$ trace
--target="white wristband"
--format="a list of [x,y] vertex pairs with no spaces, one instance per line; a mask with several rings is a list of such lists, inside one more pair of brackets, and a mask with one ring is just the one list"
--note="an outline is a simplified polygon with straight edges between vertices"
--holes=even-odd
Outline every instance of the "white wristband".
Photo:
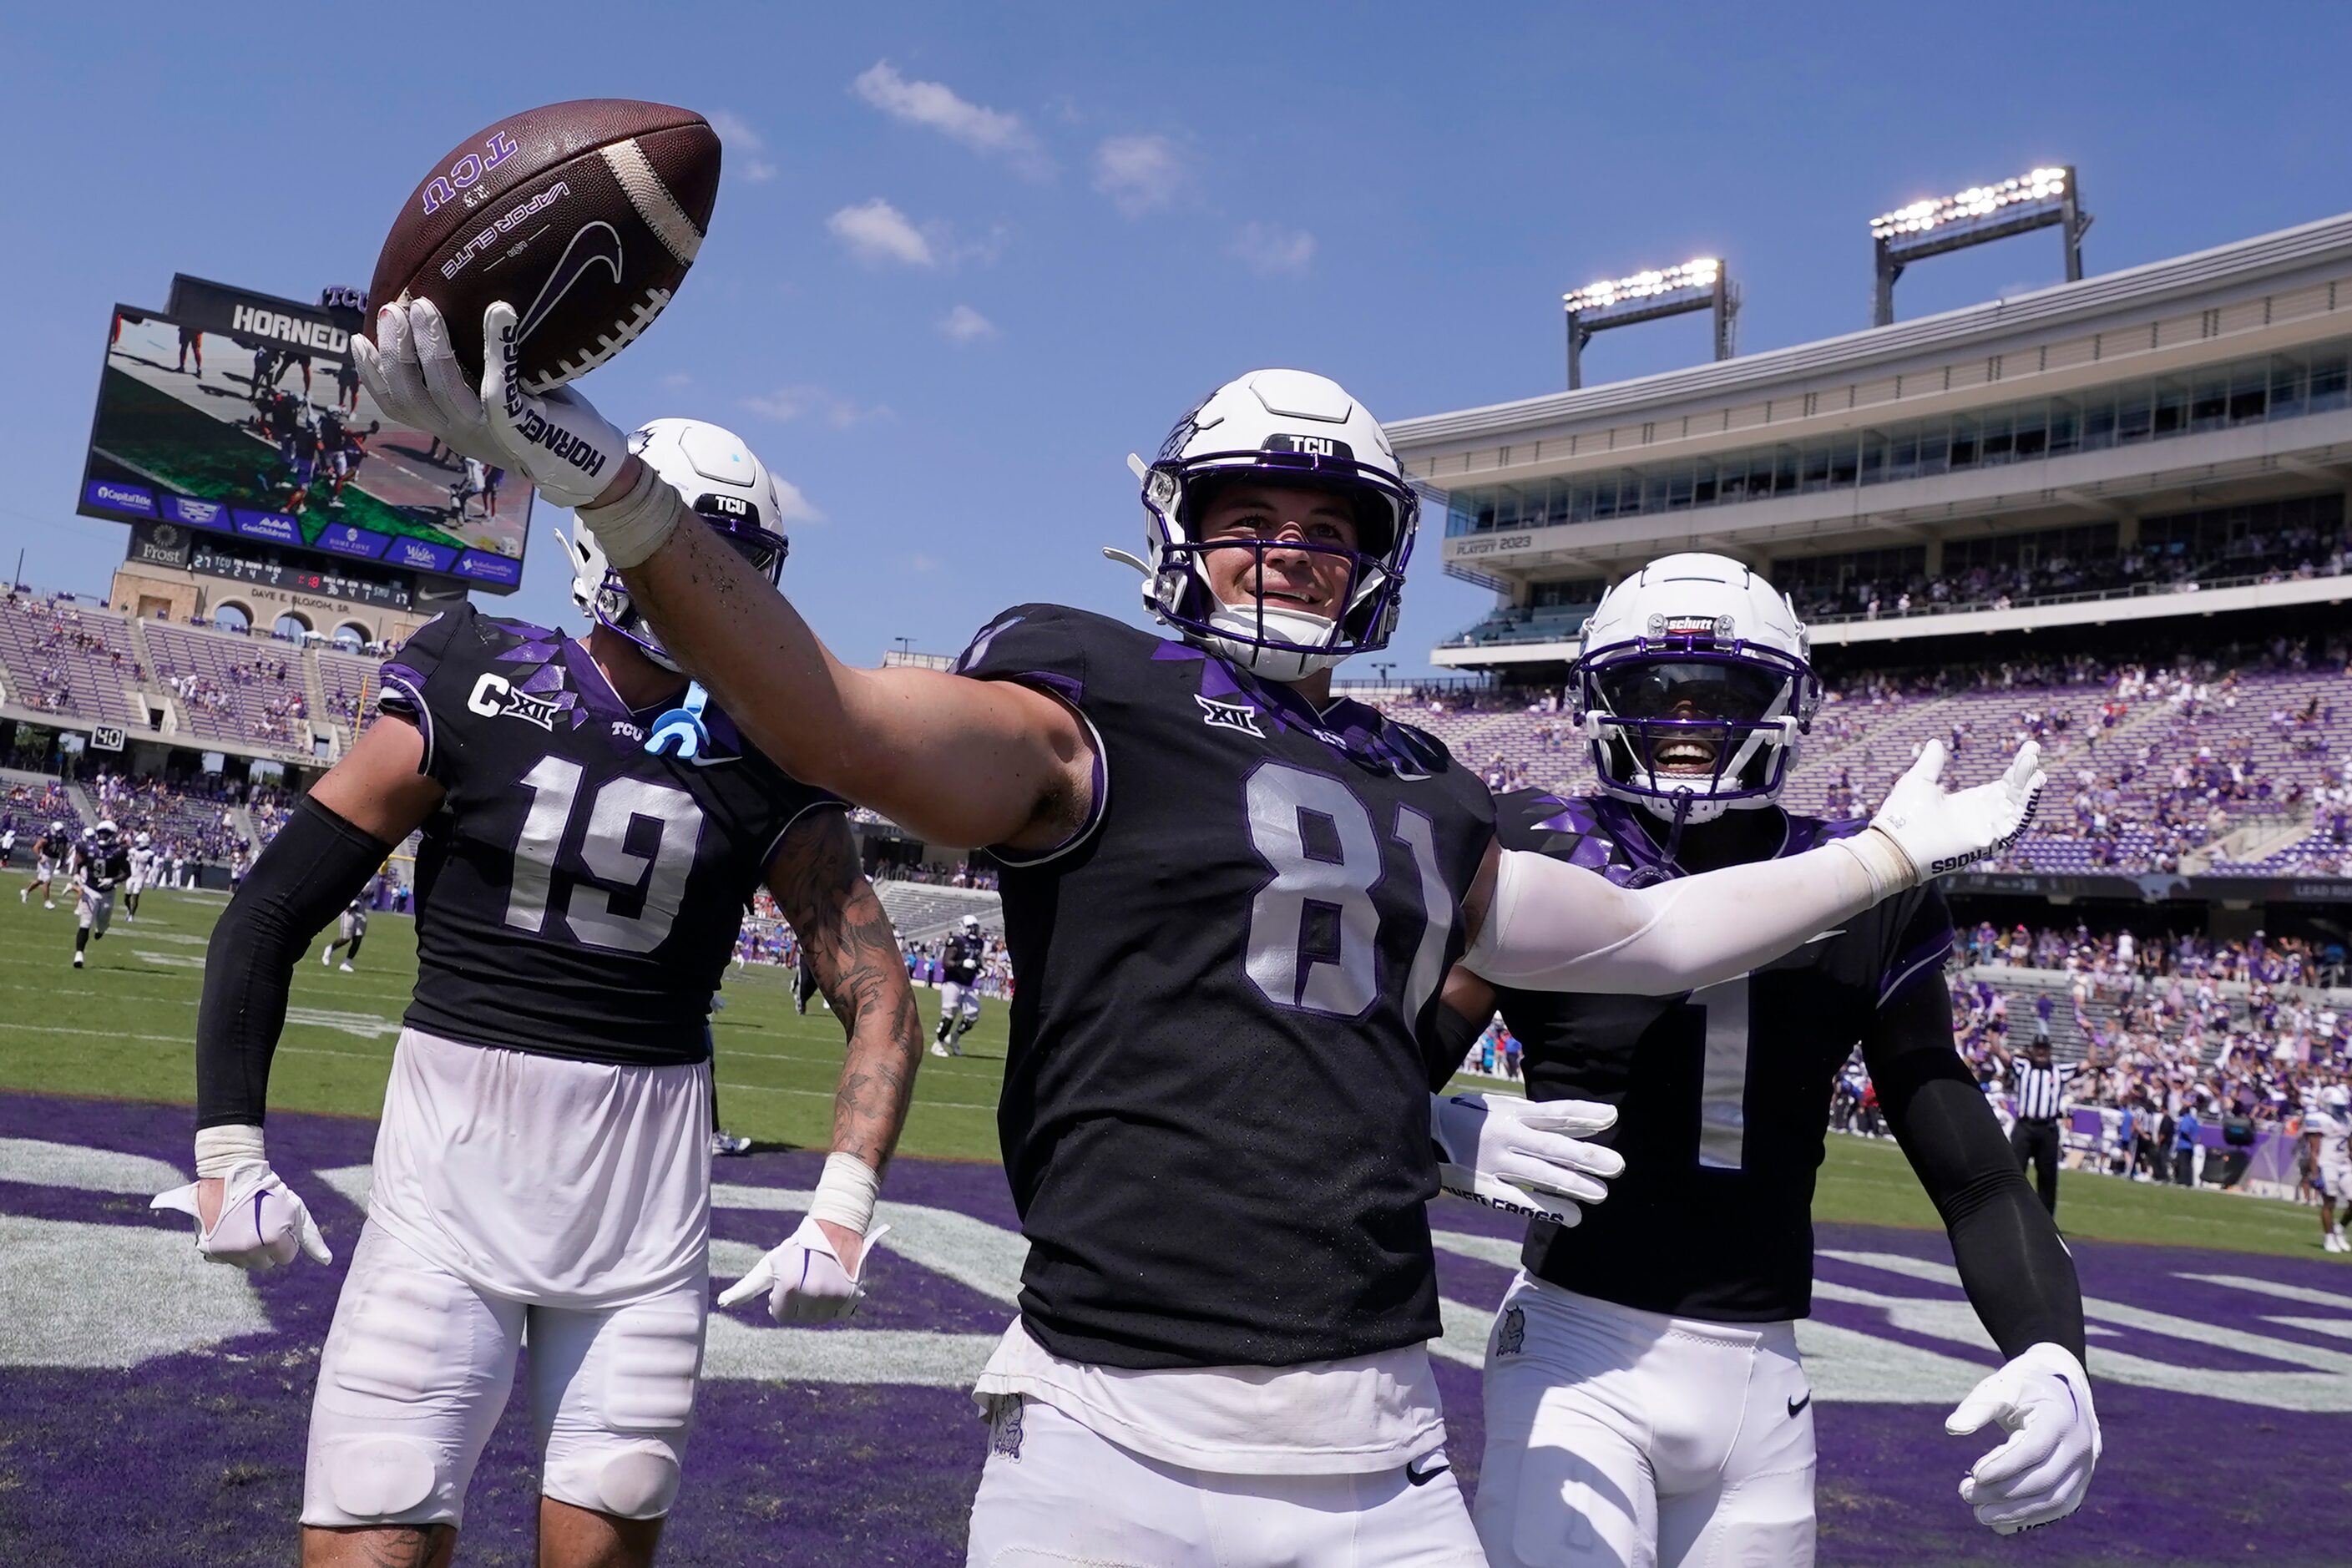
[[839,1226],[863,1237],[870,1226],[879,1186],[879,1173],[855,1154],[829,1153],[808,1210],[808,1217]]
[[576,521],[593,533],[612,565],[621,570],[635,567],[652,555],[677,527],[686,509],[678,493],[648,465],[640,461],[634,484],[625,495],[607,504],[576,508]]
[[1832,840],[1832,845],[1851,854],[1863,868],[1870,881],[1874,903],[1918,884],[1917,871],[1907,855],[1891,835],[1874,826],[1853,837]]
[[257,1125],[236,1124],[198,1129],[194,1139],[195,1172],[198,1180],[226,1177],[236,1165],[250,1163],[266,1163],[263,1129]]

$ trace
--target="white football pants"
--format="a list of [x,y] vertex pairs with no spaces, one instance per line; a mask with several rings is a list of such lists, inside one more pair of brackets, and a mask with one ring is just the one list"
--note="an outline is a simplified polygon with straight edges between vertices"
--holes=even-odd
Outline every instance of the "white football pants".
[[362,1229],[322,1352],[310,1421],[301,1523],[320,1528],[461,1522],[469,1478],[509,1397],[520,1345],[529,1338],[531,1405],[544,1495],[585,1509],[639,1520],[665,1515],[677,1493],[702,1348],[709,1289],[701,1279],[645,1301],[603,1310],[557,1309],[486,1294],[370,1222]]
[[1168,1464],[1123,1448],[1036,1399],[1002,1401],[971,1521],[966,1568],[1481,1568],[1486,1563],[1442,1450],[1398,1468],[1364,1474],[1224,1475]]
[[1512,1284],[1490,1336],[1485,1378],[1486,1447],[1474,1517],[1492,1568],[1803,1568],[1814,1563],[1814,1427],[1810,1393],[1790,1323],[1722,1324],[1645,1312],[1569,1292],[1522,1274]]

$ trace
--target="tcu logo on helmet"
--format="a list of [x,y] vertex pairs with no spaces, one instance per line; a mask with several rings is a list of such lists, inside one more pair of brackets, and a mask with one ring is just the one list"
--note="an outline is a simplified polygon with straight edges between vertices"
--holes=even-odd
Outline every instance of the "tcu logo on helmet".
[[486,138],[482,153],[468,153],[456,160],[447,172],[427,182],[422,194],[422,211],[427,216],[457,198],[457,193],[477,184],[486,174],[517,153],[517,146],[508,132],[499,130]]

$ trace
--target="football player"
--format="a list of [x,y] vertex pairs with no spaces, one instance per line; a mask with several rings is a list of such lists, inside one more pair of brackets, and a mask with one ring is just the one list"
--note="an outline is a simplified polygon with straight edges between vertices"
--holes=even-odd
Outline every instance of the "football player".
[[[198,1026],[197,1182],[156,1201],[195,1215],[203,1255],[251,1268],[331,1257],[302,1201],[271,1170],[262,1135],[266,1082],[293,970],[310,937],[374,877],[394,846],[418,827],[418,977],[387,1086],[367,1214],[317,1373],[301,1518],[307,1565],[449,1560],[471,1472],[505,1403],[525,1336],[541,1470],[540,1563],[561,1568],[649,1563],[678,1483],[707,1315],[711,1101],[709,1010],[745,900],[762,879],[809,945],[849,1039],[828,1159],[804,1222],[748,1280],[782,1321],[824,1321],[855,1308],[878,1177],[901,1124],[924,1039],[888,921],[866,883],[838,799],[781,771],[717,708],[694,701],[695,742],[649,750],[688,691],[663,644],[584,545],[573,592],[593,622],[584,640],[457,605],[412,636],[381,674],[383,717],[297,806],[215,929]],[[733,435],[697,421],[656,421],[633,441],[729,552],[772,584],[786,549],[772,481]]]
[[321,951],[321,966],[333,965],[337,952],[347,948],[348,952],[339,965],[342,973],[353,973],[366,931],[370,904],[377,878],[371,877],[368,882],[356,891],[339,917],[337,936]]
[[12,818],[0,825],[0,872],[10,868],[17,837],[17,832]]
[[2314,1151],[2314,1165],[2319,1194],[2324,1249],[2332,1253],[2352,1251],[2339,1226],[2336,1210],[2340,1201],[2352,1209],[2352,1091],[2340,1082],[2325,1086],[2305,1113],[2304,1131]]
[[967,1543],[969,1563],[1479,1564],[1484,1560],[1450,1468],[1426,1342],[1441,1331],[1425,1204],[1440,1188],[1434,1137],[1471,1184],[1545,1189],[1568,1214],[1619,1166],[1578,1139],[1602,1122],[1559,1107],[1533,1117],[1433,1096],[1456,1063],[1428,1053],[1420,1032],[1451,962],[1523,984],[1663,992],[1726,979],[2019,830],[2028,808],[2033,758],[1990,790],[1947,798],[1930,778],[1908,778],[1874,828],[1811,855],[1643,892],[1494,843],[1491,798],[1435,740],[1331,692],[1332,668],[1389,637],[1419,503],[1371,415],[1332,381],[1295,371],[1256,371],[1220,388],[1180,422],[1142,479],[1147,605],[1174,638],[1056,605],[1025,604],[989,622],[950,671],[841,665],[786,602],[700,541],[573,386],[527,395],[514,373],[516,315],[502,303],[486,312],[489,363],[478,397],[465,384],[436,310],[420,303],[387,308],[357,353],[372,393],[398,419],[429,408],[455,446],[489,451],[594,533],[639,606],[763,747],[930,844],[989,847],[998,864],[1017,989],[999,1129],[1027,1250],[1021,1308],[975,1390],[993,1425]]
[[[1810,943],[1743,974],[1670,997],[1607,996],[1496,988],[1457,970],[1438,1018],[1443,1038],[1472,1040],[1496,1006],[1523,1044],[1530,1097],[1615,1107],[1609,1142],[1626,1160],[1608,1201],[1573,1229],[1537,1221],[1491,1338],[1486,1380],[1486,1447],[1475,1517],[1494,1565],[1805,1564],[1813,1562],[1814,1410],[1793,1337],[1811,1290],[1811,1205],[1833,1082],[1856,1041],[1885,1119],[1946,1223],[1964,1288],[2008,1363],[1964,1400],[1947,1425],[1957,1435],[1998,1423],[2009,1440],[1977,1462],[1959,1489],[1982,1521],[2003,1533],[2063,1518],[2080,1504],[2099,1453],[2075,1269],[1955,1047],[1943,965],[1953,938],[1943,898],[1926,886],[1848,915]],[[1497,802],[1502,841],[1634,887],[1685,886],[1715,868],[1786,860],[1862,828],[1795,815],[1777,804],[1822,694],[1793,606],[1745,565],[1717,554],[1658,559],[1611,589],[1583,628],[1571,699],[1602,794],[1575,800],[1523,789]]]
[[72,857],[72,879],[78,897],[77,938],[71,964],[76,968],[85,967],[85,952],[91,939],[102,939],[110,927],[118,889],[131,876],[131,859],[116,823],[105,818],[90,831],[87,842],[76,847]]
[[986,952],[978,917],[967,913],[944,945],[941,957],[940,1013],[930,1051],[935,1057],[961,1056],[960,1037],[978,1019],[982,1005],[976,984]]
[[143,830],[135,835],[129,852],[130,873],[123,889],[126,923],[135,923],[141,896],[153,875],[156,864],[156,855],[150,834]]
[[35,871],[26,887],[20,889],[20,903],[29,902],[29,893],[37,888],[44,892],[44,910],[54,910],[53,880],[59,864],[72,854],[73,843],[62,821],[53,821],[34,846]]

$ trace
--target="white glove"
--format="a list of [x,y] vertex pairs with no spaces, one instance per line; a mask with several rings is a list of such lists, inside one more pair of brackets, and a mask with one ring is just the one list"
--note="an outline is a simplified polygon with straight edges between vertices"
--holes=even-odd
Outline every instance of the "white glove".
[[1451,1194],[1509,1212],[1572,1227],[1580,1220],[1580,1204],[1598,1203],[1607,1195],[1601,1178],[1613,1178],[1624,1170],[1624,1158],[1614,1150],[1581,1141],[1613,1125],[1618,1116],[1614,1106],[1577,1100],[1533,1101],[1511,1096],[1474,1094],[1448,1097],[1432,1095],[1431,1136],[1441,1153],[1441,1185]]
[[883,1225],[863,1236],[857,1273],[846,1270],[815,1217],[804,1218],[791,1238],[763,1256],[754,1268],[717,1298],[719,1307],[731,1307],[766,1293],[771,1315],[778,1324],[830,1322],[851,1316],[866,1293],[862,1282],[877,1245],[891,1227]]
[[279,1179],[265,1161],[254,1160],[236,1164],[225,1174],[222,1205],[217,1220],[210,1229],[204,1228],[197,1195],[200,1182],[172,1189],[152,1198],[150,1209],[179,1211],[197,1219],[197,1248],[205,1258],[259,1272],[290,1263],[299,1250],[320,1265],[332,1264],[332,1255],[303,1201]]
[[460,455],[492,465],[503,461],[487,426],[481,402],[455,355],[445,319],[429,300],[386,305],[377,314],[375,340],[355,335],[352,352],[361,380],[389,419],[433,437]]
[[489,306],[484,315],[485,371],[479,400],[495,452],[489,459],[526,478],[551,503],[572,510],[586,505],[613,484],[628,455],[625,435],[568,384],[537,395],[524,391],[517,364],[517,313],[502,300]]
[[1929,741],[1909,770],[1895,784],[1869,826],[1886,837],[1908,861],[1912,875],[1904,885],[1916,885],[1997,854],[2021,836],[2030,823],[2045,779],[2038,765],[2038,743],[2027,741],[2002,776],[1991,783],[1948,794],[1939,783],[1945,754],[1941,741]]
[[2086,1372],[2064,1347],[2044,1342],[2032,1346],[1979,1384],[1947,1419],[1947,1433],[1962,1436],[1995,1421],[2011,1436],[1978,1461],[1959,1484],[1959,1494],[1983,1523],[2003,1535],[2058,1521],[2074,1512],[2083,1501],[2103,1447]]

